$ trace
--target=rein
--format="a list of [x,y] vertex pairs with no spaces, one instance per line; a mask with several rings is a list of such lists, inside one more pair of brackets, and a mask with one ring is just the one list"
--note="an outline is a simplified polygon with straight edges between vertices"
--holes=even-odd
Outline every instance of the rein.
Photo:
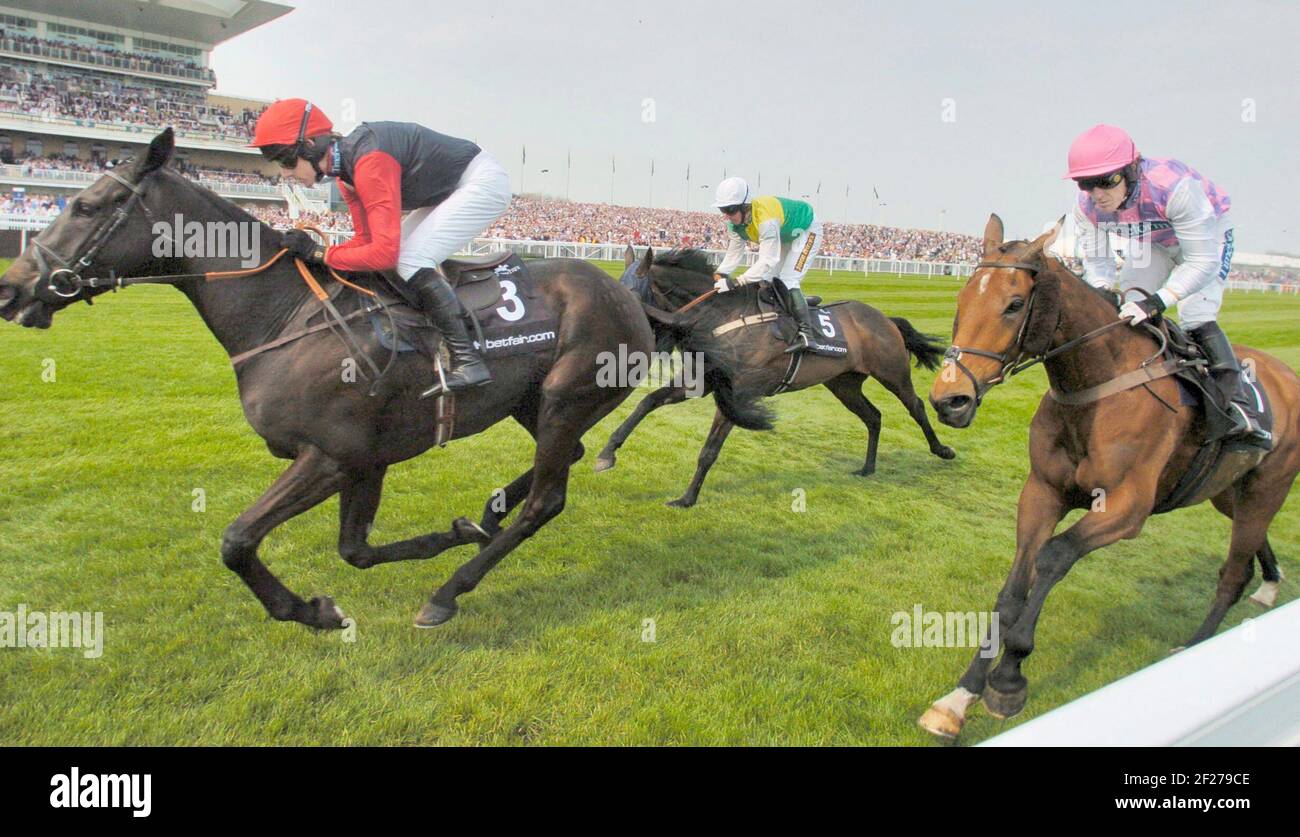
[[[1070,340],[1058,347],[1025,359],[1022,346],[1027,328],[1032,319],[1033,309],[1037,296],[1037,284],[1031,292],[1022,324],[1014,342],[1006,351],[999,353],[952,344],[945,352],[944,360],[951,363],[968,377],[974,388],[976,396],[976,406],[980,405],[985,394],[995,386],[1024,371],[1068,351],[1117,327],[1125,325],[1125,321],[1119,319]],[[960,359],[965,353],[995,360],[1002,366],[998,376],[982,383]],[[998,269],[1002,268],[1023,270],[1034,276],[1041,270],[1037,265],[1021,262],[994,262],[980,261],[975,270],[987,268]],[[1086,401],[1077,402],[1063,398],[1056,399],[1062,403],[1088,403],[1097,398],[1090,398]],[[1103,388],[1095,387],[1080,394],[1091,394]],[[1154,378],[1142,378],[1143,383]],[[1107,390],[1106,395],[1119,390]],[[1122,375],[1113,380],[1126,377]]]
[[[265,272],[289,252],[287,248],[281,249],[265,262],[252,268],[198,273],[121,277],[82,277],[82,273],[90,268],[98,251],[111,239],[137,206],[151,222],[155,217],[144,202],[144,180],[154,173],[147,173],[135,184],[110,169],[103,174],[131,191],[131,196],[114,211],[110,219],[95,229],[77,249],[85,248],[85,252],[74,261],[64,258],[39,241],[39,237],[31,239],[35,249],[34,257],[39,270],[38,286],[59,300],[74,300],[86,290],[106,288],[113,291],[140,284],[173,284],[195,279],[207,282],[252,276]],[[356,315],[343,316],[332,303],[329,296],[302,260],[294,258],[294,263],[299,275],[326,312],[327,321],[320,326],[282,337],[233,357],[231,365],[236,365],[266,350],[277,347],[327,327],[367,364],[375,376],[369,393],[374,396],[379,381],[391,367],[398,353],[391,351],[388,363],[382,371],[360,344],[347,322]],[[396,334],[392,315],[377,293],[347,280],[331,267],[327,267],[329,275],[340,284],[375,300],[388,316]],[[323,233],[315,226],[301,225],[297,228],[308,230],[324,239]],[[47,258],[55,261],[60,267],[51,271]],[[93,304],[92,297],[85,296],[86,304]]]

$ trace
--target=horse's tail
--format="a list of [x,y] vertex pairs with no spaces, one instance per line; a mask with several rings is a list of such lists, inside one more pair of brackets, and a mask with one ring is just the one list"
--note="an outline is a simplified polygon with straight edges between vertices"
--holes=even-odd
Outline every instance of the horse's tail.
[[736,392],[728,375],[718,368],[711,368],[706,372],[705,379],[713,391],[716,405],[723,415],[735,425],[744,429],[761,431],[772,429],[774,417],[772,411],[755,394],[741,394]]
[[899,317],[889,318],[897,327],[901,333],[906,350],[916,358],[916,364],[930,370],[936,369],[945,352],[945,348],[940,338],[924,334],[915,329],[906,319]]

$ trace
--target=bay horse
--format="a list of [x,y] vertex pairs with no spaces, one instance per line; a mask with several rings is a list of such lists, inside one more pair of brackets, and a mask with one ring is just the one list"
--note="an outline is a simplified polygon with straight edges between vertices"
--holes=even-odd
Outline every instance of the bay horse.
[[[487,503],[480,525],[459,517],[449,529],[382,546],[367,543],[388,466],[420,455],[436,443],[435,403],[419,397],[433,379],[433,363],[420,353],[389,354],[370,328],[357,329],[352,350],[326,329],[307,334],[235,365],[236,382],[246,418],[274,455],[293,462],[257,502],[226,528],[220,549],[223,563],[243,580],[273,618],[326,630],[344,627],[344,615],[327,595],[305,601],[282,584],[257,557],[258,544],[276,527],[336,494],[340,495],[339,554],[359,569],[394,561],[430,558],[454,546],[478,542],[480,550],[431,595],[415,618],[417,628],[440,625],[456,615],[458,595],[473,590],[494,565],[564,509],[570,465],[583,456],[581,435],[625,399],[631,388],[597,382],[597,357],[606,352],[651,350],[654,338],[638,301],[599,269],[580,260],[552,259],[529,262],[534,285],[556,320],[554,350],[493,359],[493,385],[456,394],[455,439],[476,434],[511,416],[537,440],[532,466]],[[48,328],[58,310],[106,292],[111,284],[81,276],[164,277],[187,296],[208,328],[232,358],[273,343],[320,306],[286,257],[252,277],[207,282],[204,274],[234,267],[236,257],[152,256],[157,224],[181,215],[186,223],[255,225],[261,241],[280,251],[281,234],[167,166],[175,146],[171,128],[157,135],[138,158],[109,172],[79,193],[0,278],[0,317],[27,327]],[[356,349],[391,362],[371,391],[339,374]],[[520,515],[504,529],[501,521],[522,501]]]
[[[1003,242],[1003,222],[992,214],[985,230],[983,262],[959,293],[950,355],[929,396],[942,422],[955,427],[969,427],[987,390],[1030,361],[1042,360],[1051,388],[1041,401],[1029,428],[1030,472],[1019,498],[1015,558],[994,606],[1004,647],[1000,663],[990,671],[997,648],[978,651],[955,691],[935,702],[918,722],[926,731],[949,738],[959,735],[967,709],[981,699],[995,718],[1017,715],[1027,700],[1028,682],[1020,669],[1034,648],[1035,629],[1049,592],[1082,556],[1120,540],[1136,538],[1152,513],[1161,513],[1204,442],[1206,424],[1201,410],[1180,405],[1179,384],[1171,377],[1157,377],[1135,386],[1136,377],[1124,377],[1159,356],[1155,329],[1134,329],[1118,320],[1114,296],[1094,288],[1044,252],[1060,231],[1060,223],[1033,241]],[[1276,357],[1245,346],[1235,347],[1269,397],[1274,411],[1274,449],[1227,462],[1201,489],[1181,498],[1178,508],[1208,500],[1233,522],[1229,550],[1208,615],[1186,644],[1209,639],[1251,580],[1255,558],[1261,562],[1265,583],[1254,599],[1271,606],[1281,577],[1266,533],[1300,469],[1300,378]],[[1056,535],[1057,525],[1071,509],[1089,509],[1076,523]]]
[[[634,290],[645,305],[661,351],[677,344],[685,352],[700,352],[705,360],[704,390],[713,389],[718,406],[710,432],[699,455],[696,471],[684,494],[666,505],[687,509],[697,502],[700,489],[733,426],[760,431],[771,428],[771,413],[755,400],[776,390],[791,392],[822,384],[868,428],[866,461],[854,474],[868,476],[875,472],[882,413],[861,392],[866,379],[873,376],[901,401],[924,434],[931,453],[945,460],[955,458],[955,451],[940,442],[929,421],[924,404],[913,389],[908,359],[910,354],[919,366],[935,370],[944,348],[916,330],[903,318],[888,318],[877,309],[855,300],[836,304],[848,351],[844,358],[804,354],[792,383],[781,387],[791,362],[786,343],[774,335],[766,323],[730,329],[718,337],[712,330],[758,312],[759,284],[749,284],[723,294],[712,294],[714,268],[707,255],[697,250],[676,250],[656,256],[650,247],[638,263],[633,248],[627,247],[621,284]],[[598,456],[595,470],[604,471],[616,465],[616,453],[642,419],[659,407],[682,402],[690,395],[685,385],[667,385],[647,395],[617,429]]]

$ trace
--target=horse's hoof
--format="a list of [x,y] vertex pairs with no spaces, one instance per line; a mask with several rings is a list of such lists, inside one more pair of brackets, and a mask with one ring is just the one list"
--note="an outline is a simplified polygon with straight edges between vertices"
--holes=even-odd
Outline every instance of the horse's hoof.
[[414,621],[414,626],[421,629],[437,627],[451,620],[458,613],[458,605],[454,604],[449,607],[429,601],[421,608]]
[[457,538],[463,542],[488,543],[493,536],[478,524],[465,517],[461,517],[453,521],[452,528]]
[[1272,608],[1276,601],[1279,586],[1279,582],[1274,582],[1264,581],[1260,586],[1255,593],[1250,596],[1250,601],[1265,608]]
[[956,739],[960,734],[963,724],[963,720],[950,710],[944,707],[932,706],[918,720],[918,726],[927,732],[942,738],[950,740]]
[[595,461],[594,470],[597,473],[612,469],[616,464],[614,456],[607,457],[600,457]]
[[686,509],[694,505],[694,501],[689,501],[684,496],[671,501],[666,502],[665,505],[670,507]]
[[944,445],[933,451],[935,455],[944,460],[953,460],[956,456],[956,451],[951,447]]
[[346,617],[329,596],[319,596],[310,600],[309,604],[314,611],[312,627],[331,630],[343,628]]
[[985,707],[990,714],[1000,720],[1006,720],[1015,716],[1021,712],[1027,700],[1027,685],[1013,692],[1004,693],[987,686],[983,693],[982,697]]

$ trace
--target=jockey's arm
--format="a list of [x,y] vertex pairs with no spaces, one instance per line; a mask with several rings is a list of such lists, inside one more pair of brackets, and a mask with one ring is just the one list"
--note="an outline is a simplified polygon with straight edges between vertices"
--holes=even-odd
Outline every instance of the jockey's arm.
[[[326,251],[325,264],[336,269],[348,271],[381,271],[395,268],[399,257],[401,237],[401,169],[396,159],[381,151],[371,151],[357,161],[354,174],[355,195],[348,201],[355,225],[359,217],[364,218],[366,237],[357,236],[342,244],[331,247]],[[356,211],[359,203],[361,213]]]
[[1164,286],[1157,292],[1168,307],[1203,289],[1213,281],[1219,271],[1222,243],[1217,216],[1205,192],[1193,178],[1185,178],[1175,187],[1168,200],[1166,214],[1178,239],[1182,260],[1171,273]]
[[780,221],[773,219],[763,220],[758,227],[759,237],[759,249],[758,260],[736,279],[737,284],[756,282],[775,277],[779,269],[781,258]]
[[728,241],[727,248],[723,260],[715,272],[727,277],[741,263],[745,249],[744,240],[728,226],[727,231]]
[[1110,246],[1108,234],[1099,230],[1086,215],[1080,205],[1076,203],[1073,215],[1077,248],[1084,267],[1084,279],[1092,286],[1108,290],[1113,289],[1116,279],[1116,272],[1114,255]]

